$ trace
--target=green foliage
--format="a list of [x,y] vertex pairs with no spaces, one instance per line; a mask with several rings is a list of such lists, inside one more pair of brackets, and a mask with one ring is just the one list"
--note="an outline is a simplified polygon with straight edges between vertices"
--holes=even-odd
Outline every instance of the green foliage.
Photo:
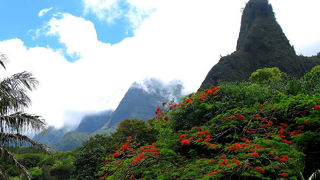
[[[286,178],[299,179],[302,171],[304,176],[308,177],[320,167],[319,161],[320,153],[316,150],[320,149],[320,92],[312,87],[296,88],[302,86],[312,80],[303,77],[299,79],[289,77],[285,75],[280,79],[272,80],[268,83],[258,84],[251,82],[224,83],[217,87],[213,86],[208,89],[191,94],[178,104],[169,103],[156,109],[156,117],[149,120],[148,127],[157,134],[156,141],[147,145],[140,145],[139,141],[144,139],[130,137],[112,153],[106,154],[105,162],[101,167],[100,175],[107,179],[128,179],[132,178],[157,179],[281,179]],[[130,128],[124,126],[122,132]],[[124,138],[130,134],[124,133]]]
[[68,130],[64,128],[58,129],[54,128],[56,127],[50,126],[47,129],[40,133],[35,135],[36,136],[32,139],[34,140],[41,143],[49,145],[55,143],[65,135],[67,131]]
[[309,90],[310,91],[316,91],[320,89],[320,66],[316,66],[309,72],[304,75],[303,80],[303,89],[305,89],[305,91]]
[[32,177],[32,179],[36,180],[41,179],[41,178],[43,174],[43,172],[41,168],[37,167],[32,167],[34,168],[29,169],[29,171]]
[[[51,155],[40,153],[30,152],[25,153],[15,154],[16,159],[20,161],[23,166],[27,168],[32,178],[38,180],[65,180],[70,179],[75,169],[73,164],[75,157],[75,152],[56,152]],[[16,178],[20,179],[24,179],[24,175],[12,164],[0,164],[0,165],[4,166],[6,170],[6,174],[12,179]],[[16,151],[20,152],[27,151],[22,148],[20,150],[16,149]],[[31,150],[26,150],[29,151]]]
[[156,138],[157,132],[156,133],[153,129],[152,131],[148,126],[147,127],[144,120],[132,119],[125,119],[118,124],[118,127],[116,131],[112,136],[119,142],[121,143],[125,142],[128,136],[130,136],[134,139],[139,139],[139,143],[144,144],[148,144],[154,142]]
[[[21,134],[21,132],[29,130],[35,131],[35,132],[43,130],[45,127],[45,122],[40,116],[28,114],[24,112],[24,109],[29,107],[31,100],[28,95],[28,92],[34,90],[38,82],[36,79],[31,73],[24,71],[25,72],[16,73],[9,77],[5,77],[0,79],[0,158],[1,162],[6,162],[6,167],[9,166],[9,170],[13,167],[7,164],[11,164],[20,170],[25,176],[27,180],[32,179],[27,169],[9,152],[7,147],[12,145],[19,146],[25,145],[32,146],[36,147],[45,151],[49,153],[49,149],[44,145],[33,140],[26,136]],[[0,179],[6,179],[6,172],[3,173],[3,168],[4,167],[0,166]],[[3,60],[7,58],[0,52],[0,65],[4,67]],[[9,174],[12,173],[13,171],[9,171]]]
[[29,154],[24,154],[16,155],[17,159],[28,169],[35,167],[40,163],[41,159],[43,159],[45,155],[43,154],[37,153],[39,154],[29,153],[31,154],[27,153]]
[[110,136],[96,135],[92,137],[87,141],[84,144],[76,150],[77,152],[74,163],[75,169],[74,174],[74,178],[77,179],[88,179],[86,180],[93,179],[97,179],[99,178],[98,174],[99,170],[102,165],[104,161],[103,155],[108,154],[109,154],[113,152],[117,147],[115,147],[115,142],[114,142],[112,137]]
[[97,135],[92,137],[87,141],[82,146],[77,149],[77,155],[74,162],[75,167],[74,176],[75,179],[95,179],[99,178],[98,173],[105,160],[104,155],[112,153],[121,146],[121,144],[127,141],[128,136],[130,136],[132,140],[139,140],[139,145],[142,145],[154,142],[156,139],[157,131],[153,130],[145,124],[145,120],[131,119],[126,119],[119,123],[117,130],[110,136]]
[[73,150],[82,145],[82,143],[90,138],[90,136],[88,133],[76,132],[72,131],[67,133],[60,139],[55,143],[52,146],[53,149],[63,151],[68,151]]
[[259,69],[251,74],[251,75],[249,79],[253,82],[261,84],[272,81],[280,81],[281,79],[281,74],[280,70],[276,67],[272,68],[267,68]]

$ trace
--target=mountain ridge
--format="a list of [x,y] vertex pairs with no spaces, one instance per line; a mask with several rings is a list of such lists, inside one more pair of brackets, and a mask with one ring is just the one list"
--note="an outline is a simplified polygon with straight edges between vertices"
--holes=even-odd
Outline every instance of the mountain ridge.
[[64,128],[57,129],[53,127],[48,128],[46,135],[44,134],[38,134],[33,138],[38,141],[51,146],[54,150],[63,151],[73,150],[78,147],[91,136],[98,134],[107,135],[111,135],[116,129],[118,124],[125,119],[137,119],[146,121],[154,116],[154,110],[165,101],[167,102],[173,100],[178,101],[183,97],[182,93],[183,85],[181,81],[173,81],[168,83],[164,83],[158,79],[147,79],[140,83],[134,82],[130,87],[117,107],[114,111],[109,110],[85,115],[81,120],[78,126],[73,130],[67,130]]

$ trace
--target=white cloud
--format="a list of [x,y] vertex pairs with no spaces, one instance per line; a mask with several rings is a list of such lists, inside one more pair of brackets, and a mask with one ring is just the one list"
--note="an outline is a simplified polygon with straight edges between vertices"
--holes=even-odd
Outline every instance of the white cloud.
[[[129,21],[131,26],[135,29],[139,27],[145,18],[149,16],[150,14],[154,12],[155,8],[154,3],[157,1],[151,0],[143,0],[139,1],[133,0],[83,0],[84,10],[84,14],[93,13],[98,19],[107,21],[109,23],[113,23],[116,19],[121,18],[127,18]],[[128,7],[123,8],[123,4]]]
[[[21,40],[15,39],[0,42],[0,52],[6,53],[10,59],[7,70],[11,72],[18,72],[24,70],[32,71],[41,83],[37,91],[32,94],[33,105],[30,111],[44,116],[51,125],[61,126],[64,122],[76,120],[70,117],[70,112],[80,112],[104,110],[116,107],[126,91],[133,82],[141,80],[147,77],[154,77],[159,78],[166,82],[176,79],[182,80],[187,90],[196,91],[212,66],[218,62],[220,55],[226,55],[232,53],[235,49],[240,26],[241,14],[241,8],[245,6],[244,1],[226,0],[222,1],[202,0],[163,0],[159,1],[151,0],[128,0],[129,3],[143,11],[157,9],[144,21],[137,20],[139,25],[135,31],[135,36],[124,40],[117,44],[112,45],[101,42],[97,39],[97,34],[93,23],[80,17],[65,13],[54,16],[48,23],[48,35],[57,36],[60,42],[66,45],[68,55],[80,55],[80,60],[69,64],[59,51],[40,47],[26,48]],[[289,8],[282,1],[290,2],[287,0],[277,1],[269,0],[272,2],[280,24],[295,47],[299,47],[302,39],[304,40],[302,44],[311,42],[320,36],[309,29],[318,29],[318,23],[306,23],[304,29],[297,29],[298,25],[291,22],[291,16],[280,12],[285,11],[290,12],[297,11],[304,12],[309,10],[309,4],[315,6],[318,0],[310,0],[306,2],[290,0],[296,5]],[[106,9],[112,9],[116,1],[83,1],[87,3],[91,2],[92,8],[100,5]],[[304,17],[312,20],[320,19],[316,12],[310,17]],[[297,27],[292,29],[287,27]]]
[[85,10],[85,14],[89,13],[93,13],[94,14],[101,20],[105,19],[108,23],[112,23],[114,20],[115,19],[121,16],[123,12],[122,11],[119,6],[119,1],[117,0],[83,0],[83,2]]
[[44,9],[43,9],[39,11],[38,16],[41,17],[43,16],[48,12],[54,8],[52,7]]
[[[318,23],[320,16],[320,12],[318,7],[320,7],[320,1],[316,0],[307,0],[303,1],[297,0],[270,0],[270,4],[271,3],[276,14],[276,17],[283,30],[290,41],[290,42],[295,48],[297,53],[300,54],[314,55],[316,53],[304,53],[308,48],[312,48],[309,44],[319,44],[320,40],[320,23]],[[320,50],[320,46],[317,49],[318,53]]]
[[95,49],[95,46],[100,44],[97,39],[97,36],[94,25],[91,21],[84,20],[83,18],[73,16],[73,15],[65,13],[61,14],[61,13],[55,15],[48,23],[46,29],[50,29],[49,30],[46,35],[58,36],[61,43],[66,45],[67,49],[67,53],[72,56],[85,56],[87,52],[88,54],[90,49]]

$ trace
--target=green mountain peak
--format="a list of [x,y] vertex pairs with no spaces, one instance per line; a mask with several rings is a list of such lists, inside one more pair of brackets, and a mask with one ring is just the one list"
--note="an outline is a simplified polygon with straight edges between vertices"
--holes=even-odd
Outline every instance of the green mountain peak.
[[199,89],[204,89],[216,84],[220,81],[238,81],[247,80],[252,72],[258,69],[266,67],[278,67],[281,71],[293,76],[299,77],[316,65],[320,64],[320,59],[316,60],[297,56],[293,48],[277,22],[271,5],[267,0],[250,0],[243,11],[240,31],[236,51],[229,55],[221,58],[219,62],[211,69]]
[[241,23],[240,33],[237,44],[237,51],[241,50],[247,52],[266,53],[270,51],[276,51],[275,46],[281,46],[286,49],[290,51],[291,54],[295,54],[294,50],[289,43],[280,26],[276,21],[273,11],[272,7],[267,0],[250,0],[247,4],[243,12]]

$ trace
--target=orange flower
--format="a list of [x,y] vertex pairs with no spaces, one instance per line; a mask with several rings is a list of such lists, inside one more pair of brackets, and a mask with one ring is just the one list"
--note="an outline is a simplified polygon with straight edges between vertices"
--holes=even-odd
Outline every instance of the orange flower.
[[288,173],[284,172],[281,174],[281,176],[286,178],[287,177],[289,176]]
[[269,121],[268,124],[269,128],[270,127],[273,125],[273,121]]
[[181,145],[190,145],[191,140],[182,140],[181,143]]
[[212,172],[206,175],[208,176],[212,176],[218,173],[219,172],[216,171]]
[[192,129],[199,130],[200,130],[200,128],[196,126],[195,126],[193,127],[192,128]]
[[103,177],[104,179],[107,178],[108,174],[106,172]]
[[201,94],[198,98],[198,100],[202,100],[208,96],[205,94]]
[[239,165],[240,163],[240,161],[238,159],[237,161],[232,164],[234,164]]
[[286,155],[281,156],[282,158],[280,160],[280,162],[284,162],[288,160],[289,157]]
[[158,107],[155,112],[155,114],[158,114],[160,112],[161,108],[159,107]]
[[183,134],[180,136],[180,141],[182,141],[186,136],[187,135]]
[[115,152],[113,155],[114,157],[118,157],[120,155],[119,152]]
[[256,166],[258,167],[255,167],[256,170],[262,173],[266,172],[265,171],[262,167]]
[[197,141],[200,142],[204,140],[202,138],[198,138]]

